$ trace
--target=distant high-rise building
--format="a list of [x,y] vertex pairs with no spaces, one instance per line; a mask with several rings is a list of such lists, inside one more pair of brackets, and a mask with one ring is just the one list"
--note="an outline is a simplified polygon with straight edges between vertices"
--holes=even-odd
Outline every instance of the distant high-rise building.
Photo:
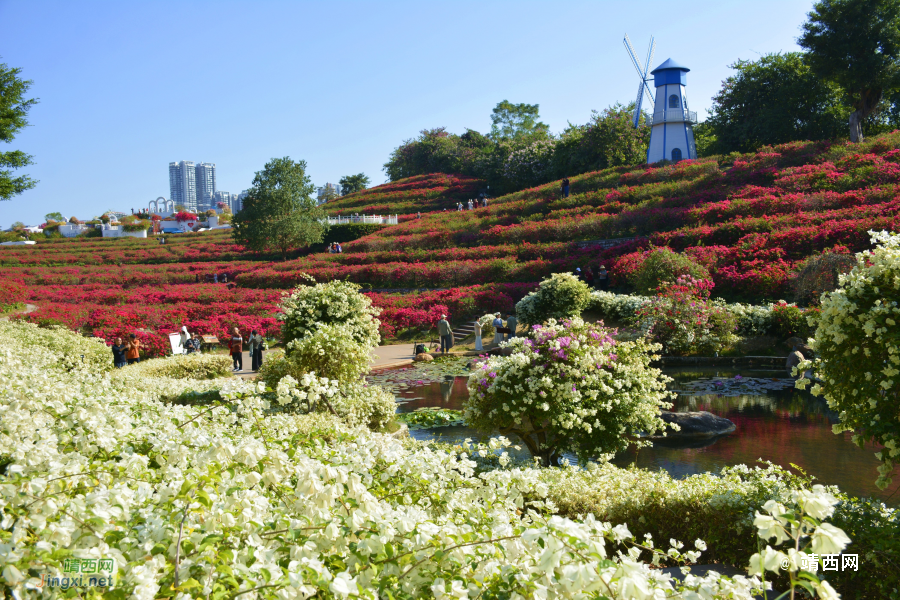
[[184,206],[187,210],[196,211],[198,208],[197,201],[195,164],[191,161],[169,162],[170,198],[175,204]]
[[[340,196],[341,194],[341,186],[338,184],[326,183],[324,187],[319,187],[317,196],[319,204],[325,202],[329,195],[333,197]],[[330,195],[329,191],[334,192]]]
[[235,213],[239,212],[242,208],[244,199],[249,195],[250,190],[243,190],[240,194],[232,195],[232,211]]
[[214,195],[215,204],[214,208],[218,207],[219,203],[222,203],[230,209],[232,209],[232,203],[233,195],[226,191],[219,191],[217,190]]
[[196,194],[198,210],[207,210],[215,207],[216,177],[216,167],[215,163],[201,163],[195,165]]

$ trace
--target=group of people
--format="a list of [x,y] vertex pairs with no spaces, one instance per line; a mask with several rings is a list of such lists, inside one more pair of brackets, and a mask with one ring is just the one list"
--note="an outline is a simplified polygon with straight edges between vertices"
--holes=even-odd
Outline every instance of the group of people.
[[113,354],[114,362],[114,367],[119,368],[123,367],[127,364],[132,364],[140,361],[140,351],[142,347],[140,341],[135,334],[130,334],[128,341],[123,343],[123,338],[117,337],[111,349]]
[[[207,274],[205,277],[207,283],[228,283],[228,273],[223,273],[220,278],[219,273],[215,273],[211,275]],[[199,273],[195,275],[195,283],[200,283],[200,277]]]
[[[266,348],[266,344],[265,340],[261,334],[253,329],[247,339],[247,348],[251,358],[251,370],[255,372],[262,366],[263,360],[263,352]],[[229,343],[229,348],[231,356],[233,360],[233,372],[243,371],[242,355],[243,351],[244,339],[240,333],[239,328],[234,327]]]
[[583,270],[577,267],[575,271],[575,276],[590,287],[605,291],[608,287],[609,278],[609,274],[604,265],[597,268],[593,266],[588,266]]
[[166,244],[166,238],[164,237],[158,237],[157,239],[159,244],[161,245]]
[[[111,348],[113,355],[115,368],[120,368],[128,364],[132,364],[140,361],[141,342],[134,333],[130,335],[126,343],[121,337],[117,337]],[[267,349],[267,344],[263,336],[253,329],[246,341],[252,364],[252,371],[257,372],[263,363],[263,351]],[[233,372],[243,371],[242,353],[245,341],[240,333],[239,328],[235,327],[228,342],[229,352],[233,361]],[[182,326],[179,338],[179,343],[185,354],[199,353],[201,349],[202,337],[196,332],[191,335],[186,326]]]
[[[508,340],[516,336],[518,324],[517,319],[513,313],[507,314],[505,323],[501,317],[501,313],[496,313],[492,325],[495,331],[493,342],[496,345],[505,340]],[[449,352],[454,343],[454,337],[451,326],[446,315],[441,315],[441,319],[438,323],[438,332],[440,339],[440,350],[442,354]],[[474,323],[475,345],[475,350],[480,351],[484,349],[482,340],[483,326],[477,319]]]
[[329,245],[329,253],[342,253],[342,248],[339,242],[333,242],[333,243]]

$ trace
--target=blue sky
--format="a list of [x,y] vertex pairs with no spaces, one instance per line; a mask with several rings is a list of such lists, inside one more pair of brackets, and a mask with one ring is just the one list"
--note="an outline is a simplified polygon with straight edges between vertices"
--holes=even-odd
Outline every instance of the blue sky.
[[365,172],[375,185],[386,180],[382,167],[392,149],[422,129],[441,126],[460,133],[466,128],[489,131],[491,110],[498,101],[539,103],[542,120],[555,132],[589,119],[591,110],[634,100],[638,79],[621,43],[627,32],[643,58],[651,33],[658,40],[653,67],[670,57],[689,67],[687,96],[692,108],[703,114],[735,59],[754,59],[763,53],[796,50],[796,37],[812,2],[788,0],[662,2],[554,1],[401,2],[388,0],[364,2],[191,1],[96,1],[0,0],[0,61],[22,69],[40,103],[30,113],[31,125],[8,147],[34,154],[36,164],[22,171],[41,181],[36,188],[0,205],[0,228],[18,220],[37,225],[52,210],[86,219],[109,209],[130,211],[168,193],[168,162],[185,159],[217,163],[218,189],[234,192],[244,190],[269,158],[284,156],[306,160],[314,183],[336,182],[343,175]]

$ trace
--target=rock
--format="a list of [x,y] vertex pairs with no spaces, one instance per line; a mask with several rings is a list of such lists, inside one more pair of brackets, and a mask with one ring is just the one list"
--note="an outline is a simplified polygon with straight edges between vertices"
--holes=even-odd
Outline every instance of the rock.
[[434,359],[430,354],[426,353],[420,353],[420,354],[415,355],[414,360],[418,362],[430,362],[434,360]]
[[693,412],[674,412],[662,411],[660,417],[667,423],[679,425],[681,431],[675,431],[669,428],[665,429],[668,435],[664,436],[659,435],[651,436],[651,439],[688,439],[707,438],[734,432],[736,427],[732,421],[705,411]]

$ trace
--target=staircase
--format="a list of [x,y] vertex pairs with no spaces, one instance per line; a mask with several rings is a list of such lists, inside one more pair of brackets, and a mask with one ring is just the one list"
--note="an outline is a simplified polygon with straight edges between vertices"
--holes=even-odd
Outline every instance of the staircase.
[[474,335],[474,322],[470,322],[459,326],[453,330],[453,334],[454,338],[457,342],[469,336]]

